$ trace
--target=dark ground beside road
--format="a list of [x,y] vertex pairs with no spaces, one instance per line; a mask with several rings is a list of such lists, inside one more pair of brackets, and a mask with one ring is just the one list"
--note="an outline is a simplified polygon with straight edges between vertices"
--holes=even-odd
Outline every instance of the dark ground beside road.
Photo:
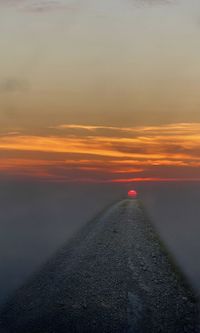
[[56,333],[79,332],[112,332],[155,333],[159,332],[172,333],[194,333],[199,331],[198,321],[199,317],[198,305],[193,292],[182,275],[176,267],[148,220],[142,206],[138,200],[126,199],[114,205],[88,224],[37,273],[21,288],[17,291],[13,297],[3,308],[0,319],[0,333]]

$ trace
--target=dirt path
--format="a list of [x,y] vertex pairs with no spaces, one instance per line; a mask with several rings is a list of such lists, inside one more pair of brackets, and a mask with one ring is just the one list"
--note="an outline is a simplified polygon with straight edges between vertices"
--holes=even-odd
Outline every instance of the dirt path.
[[126,199],[116,204],[101,215],[89,223],[65,246],[25,285],[17,291],[11,300],[4,308],[1,315],[0,332],[5,333],[50,333],[91,332],[114,332],[155,333],[159,332],[172,333],[193,333],[198,332],[198,308],[193,293],[176,267],[149,222],[138,200],[130,200]]

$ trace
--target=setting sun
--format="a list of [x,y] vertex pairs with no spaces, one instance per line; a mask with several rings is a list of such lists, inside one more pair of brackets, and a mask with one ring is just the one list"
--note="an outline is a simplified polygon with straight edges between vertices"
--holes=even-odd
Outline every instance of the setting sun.
[[138,195],[137,191],[133,190],[129,190],[128,193],[128,197],[131,198],[136,198]]

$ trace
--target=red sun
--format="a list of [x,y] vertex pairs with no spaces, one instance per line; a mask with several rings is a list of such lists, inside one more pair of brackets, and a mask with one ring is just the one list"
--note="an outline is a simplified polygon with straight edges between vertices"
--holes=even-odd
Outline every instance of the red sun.
[[133,190],[129,190],[128,193],[128,197],[131,198],[136,198],[138,194],[137,191]]

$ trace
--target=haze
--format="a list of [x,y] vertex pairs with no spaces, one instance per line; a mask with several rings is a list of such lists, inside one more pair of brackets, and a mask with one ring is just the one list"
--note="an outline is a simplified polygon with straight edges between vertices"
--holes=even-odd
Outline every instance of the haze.
[[[1,272],[0,281],[1,288],[0,303],[4,301],[15,289],[23,284],[29,276],[37,270],[82,227],[104,209],[117,200],[126,198],[128,189],[133,185],[127,184],[81,184],[50,184],[7,181],[0,183],[0,210],[1,214],[0,225],[0,268]],[[200,188],[199,184],[189,183],[185,184],[177,183],[140,183],[134,184],[134,188],[138,190],[139,197],[142,201],[152,223],[193,286],[199,294],[200,290],[200,268],[198,254],[200,250],[199,236],[200,228],[199,223],[200,217],[199,194]]]
[[1,52],[0,73],[0,127],[1,139],[0,143],[1,161],[0,173],[4,177],[24,177],[55,181],[126,182],[135,179],[153,181],[164,179],[199,180],[200,103],[199,88],[200,78],[199,17],[200,1],[162,1],[134,0],[72,1],[0,0],[0,46]]
[[113,201],[125,197],[128,189],[138,189],[152,220],[195,287],[199,290],[200,273],[198,260],[199,246],[198,236],[199,232],[200,146],[200,42],[200,0],[70,0],[0,0],[0,200],[1,270],[2,300],[17,287],[85,223]]

